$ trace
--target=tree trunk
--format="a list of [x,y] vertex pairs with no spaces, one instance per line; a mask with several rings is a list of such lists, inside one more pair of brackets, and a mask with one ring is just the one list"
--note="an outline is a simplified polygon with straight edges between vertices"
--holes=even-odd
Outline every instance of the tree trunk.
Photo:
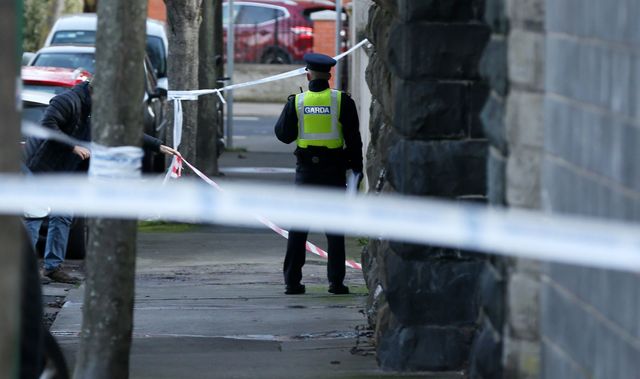
[[[129,356],[133,323],[133,313],[135,266],[136,220],[95,219],[90,221],[89,247],[86,259],[86,284],[80,345],[74,376],[78,378],[127,378],[129,371]],[[144,71],[146,0],[112,0],[98,2],[98,26],[96,46],[96,75],[93,98],[92,140],[98,143],[109,146],[132,145],[140,146],[142,137],[142,117],[141,108],[144,90]]]
[[[20,222],[18,217],[10,216],[0,216],[0,244],[2,248],[2,263],[0,267],[0,297],[3,303],[0,309],[0,378],[8,378],[17,377],[18,347],[20,316],[20,251]],[[3,54],[0,54],[0,69],[3,73],[0,77],[0,111],[3,121],[0,131],[0,172],[17,172],[19,168],[20,156],[18,141],[20,137],[16,104],[16,79],[19,75],[18,42],[18,26],[16,22],[21,14],[16,9],[17,1],[3,1],[0,5],[0,44],[3,48]]]
[[[199,89],[209,89],[218,87],[217,79],[222,76],[222,0],[204,0],[202,8],[203,17],[199,32]],[[222,137],[222,105],[217,95],[206,95],[200,97],[198,101],[197,157],[197,166],[206,174],[212,176],[218,175],[218,155],[222,152],[218,151],[217,140]]]
[[[194,90],[198,88],[198,68],[199,49],[198,42],[201,17],[202,0],[166,0],[169,45],[168,76],[170,90]],[[182,138],[178,149],[186,160],[196,165],[197,142],[198,101],[183,101],[183,123]],[[170,107],[172,113],[174,107]]]

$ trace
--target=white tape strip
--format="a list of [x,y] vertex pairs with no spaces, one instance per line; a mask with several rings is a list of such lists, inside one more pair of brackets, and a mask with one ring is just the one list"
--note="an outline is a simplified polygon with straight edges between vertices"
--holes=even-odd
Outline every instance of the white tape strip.
[[[159,217],[171,220],[257,226],[256,214],[261,214],[277,223],[303,228],[317,228],[332,232],[377,237],[534,259],[640,272],[640,225],[628,223],[552,215],[529,211],[501,210],[475,205],[386,195],[349,197],[343,192],[274,186],[252,183],[242,185],[230,183],[224,192],[215,191],[201,183],[185,180],[165,186],[138,180],[117,180],[107,183],[91,183],[86,178],[0,175],[0,213],[21,214],[25,205],[50,206],[63,212],[76,213],[82,212],[90,216],[129,218]],[[159,201],[168,197],[175,201]]]
[[[262,216],[256,216],[257,219],[263,224],[288,240],[289,233],[288,231],[280,227],[268,219]],[[194,173],[208,184],[220,191],[224,190],[214,181],[205,175],[198,169],[183,158],[180,158]],[[323,258],[328,259],[328,253],[310,242],[306,240],[305,246],[306,250]],[[345,259],[345,266],[361,270],[362,268],[360,264],[357,261]]]
[[92,150],[89,168],[89,178],[94,180],[99,179],[128,178],[133,178],[140,177],[142,164],[143,151],[140,147],[126,146],[101,149]]
[[102,148],[102,145],[96,145],[90,142],[80,140],[73,138],[66,134],[49,128],[47,128],[32,122],[24,121],[21,126],[22,135],[43,139],[53,140],[72,146],[76,145],[85,147],[91,150]]
[[139,177],[141,173],[143,150],[139,147],[132,146],[108,147],[98,144],[86,141],[79,140],[72,137],[59,131],[43,127],[31,122],[23,122],[21,128],[23,135],[37,138],[57,141],[72,146],[82,146],[88,148],[91,153],[91,157],[89,171],[89,177],[94,179],[103,178],[132,178]]
[[[221,91],[238,89],[284,79],[304,74],[307,72],[304,67],[296,69],[287,72],[256,80],[248,82],[235,84],[216,89],[191,90],[185,91],[169,91],[168,94],[169,99],[184,100],[197,100],[198,96],[215,93],[219,96]],[[346,51],[334,57],[335,60],[340,60],[351,53],[364,45],[369,43],[368,39],[364,39]]]

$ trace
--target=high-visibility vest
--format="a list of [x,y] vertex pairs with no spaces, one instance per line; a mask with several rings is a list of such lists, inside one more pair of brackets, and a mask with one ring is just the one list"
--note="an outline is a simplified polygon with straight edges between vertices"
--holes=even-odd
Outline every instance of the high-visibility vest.
[[344,144],[342,126],[339,120],[340,114],[341,92],[337,90],[330,89],[326,89],[320,92],[307,91],[296,95],[296,111],[298,118],[298,128],[297,147],[306,148],[310,146],[323,146],[329,148],[341,148]]

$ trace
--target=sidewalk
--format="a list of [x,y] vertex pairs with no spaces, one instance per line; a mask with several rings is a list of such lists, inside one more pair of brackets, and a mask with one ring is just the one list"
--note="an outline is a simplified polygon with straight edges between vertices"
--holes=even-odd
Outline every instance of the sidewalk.
[[[351,295],[332,295],[327,292],[326,261],[309,254],[303,273],[308,293],[294,296],[285,295],[281,269],[287,240],[269,230],[200,225],[181,232],[170,226],[158,232],[139,232],[138,239],[134,337],[131,356],[131,378],[370,378],[391,376],[378,370],[363,310],[367,292],[361,272],[348,268],[345,282],[351,289]],[[61,344],[70,365],[74,364],[81,324],[83,285],[70,291],[51,329]],[[291,154],[272,154],[246,152],[240,159],[237,153],[225,153],[221,159],[221,167],[257,166],[262,167],[293,167]],[[293,182],[293,172],[250,174],[230,171],[220,182],[248,179]],[[311,235],[310,240],[322,247],[326,246],[325,236]],[[359,256],[359,247],[350,243],[347,255]]]

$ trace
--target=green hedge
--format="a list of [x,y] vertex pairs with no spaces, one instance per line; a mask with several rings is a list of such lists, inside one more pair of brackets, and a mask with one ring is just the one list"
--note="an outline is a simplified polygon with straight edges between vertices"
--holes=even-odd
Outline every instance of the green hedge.
[[[41,48],[52,25],[48,23],[56,21],[50,20],[57,0],[24,0],[23,44],[23,51],[28,52],[34,52]],[[83,0],[64,0],[64,14],[81,13],[85,4]]]

